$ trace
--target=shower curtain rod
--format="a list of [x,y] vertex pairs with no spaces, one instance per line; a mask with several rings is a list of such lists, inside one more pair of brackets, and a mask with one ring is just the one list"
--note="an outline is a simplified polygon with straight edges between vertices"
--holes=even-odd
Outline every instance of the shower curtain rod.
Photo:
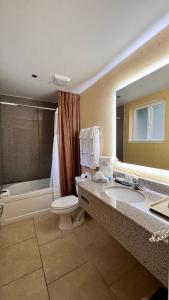
[[32,108],[41,109],[54,111],[57,109],[53,108],[49,108],[40,106],[29,105],[16,103],[8,102],[0,102],[0,104],[4,105],[19,106]]

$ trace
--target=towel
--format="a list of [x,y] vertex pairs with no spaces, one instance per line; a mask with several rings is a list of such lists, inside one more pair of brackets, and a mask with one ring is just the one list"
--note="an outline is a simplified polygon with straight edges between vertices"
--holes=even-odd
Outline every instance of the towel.
[[96,169],[94,168],[99,167],[100,148],[100,128],[97,126],[93,126],[95,127],[90,128],[89,133],[89,167],[92,169]]
[[96,169],[94,168],[99,167],[100,147],[100,129],[98,126],[94,126],[94,127],[83,129],[80,130],[80,136],[79,134],[80,144],[80,162],[81,166],[89,167],[92,169]]
[[82,129],[81,128],[79,137],[80,139],[80,164],[83,166],[89,167],[89,141],[88,136],[89,128],[85,128],[87,129]]

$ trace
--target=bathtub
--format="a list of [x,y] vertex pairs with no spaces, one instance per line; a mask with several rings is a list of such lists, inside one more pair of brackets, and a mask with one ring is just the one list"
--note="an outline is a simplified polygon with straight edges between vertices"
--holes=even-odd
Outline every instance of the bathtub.
[[[3,185],[2,189],[3,193],[1,193],[0,204],[2,208],[3,206],[3,211],[2,215],[0,219],[2,224],[6,224],[29,218],[29,217],[44,213],[50,209],[50,203],[52,202],[54,193],[53,188],[50,187],[50,179],[49,178],[45,179],[42,179],[24,182],[11,184]],[[59,193],[55,192],[55,198],[59,197]]]

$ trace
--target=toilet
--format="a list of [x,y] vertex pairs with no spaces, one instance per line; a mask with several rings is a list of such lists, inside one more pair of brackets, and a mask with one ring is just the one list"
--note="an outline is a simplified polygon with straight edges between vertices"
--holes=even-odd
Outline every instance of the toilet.
[[[59,221],[59,228],[62,230],[71,230],[76,227],[80,225],[84,222],[84,211],[79,205],[79,198],[73,195],[69,195],[71,196],[67,196],[55,199],[51,204],[51,211],[56,214],[60,216]],[[78,194],[78,187],[77,183],[85,180],[80,177],[75,177],[77,196]]]

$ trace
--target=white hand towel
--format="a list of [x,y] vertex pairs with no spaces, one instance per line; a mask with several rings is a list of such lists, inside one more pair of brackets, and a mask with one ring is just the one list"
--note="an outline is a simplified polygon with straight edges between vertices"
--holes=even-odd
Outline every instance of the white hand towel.
[[80,164],[83,166],[89,167],[89,145],[88,134],[89,130],[88,128],[86,129],[82,129],[81,128],[79,137],[80,139]]
[[97,126],[93,126],[95,127],[90,128],[89,135],[89,167],[93,169],[96,169],[94,168],[99,167],[100,148],[100,128]]

